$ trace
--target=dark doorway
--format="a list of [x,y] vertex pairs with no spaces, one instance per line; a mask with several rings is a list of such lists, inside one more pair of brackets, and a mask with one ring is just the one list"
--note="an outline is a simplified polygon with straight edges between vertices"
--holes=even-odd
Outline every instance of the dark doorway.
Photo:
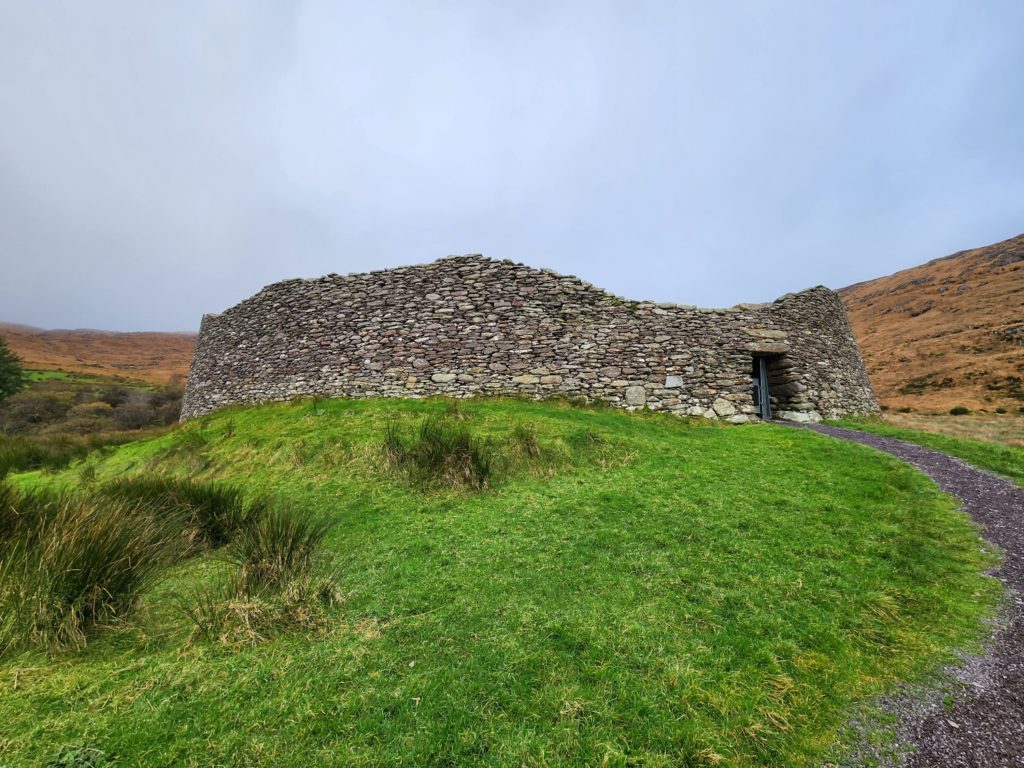
[[752,377],[753,391],[753,401],[761,419],[767,421],[772,419],[772,412],[768,378],[768,358],[763,356],[754,356],[753,361]]

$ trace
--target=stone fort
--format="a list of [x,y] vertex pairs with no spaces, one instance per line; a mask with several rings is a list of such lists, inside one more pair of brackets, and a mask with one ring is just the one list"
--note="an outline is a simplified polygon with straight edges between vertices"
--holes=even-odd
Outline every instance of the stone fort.
[[444,258],[429,264],[358,274],[278,282],[222,313],[203,317],[184,401],[182,421],[231,405],[279,401],[302,396],[341,397],[395,397],[513,395],[541,398],[557,396],[740,423],[771,418],[805,421],[879,412],[844,307],[835,293],[821,286],[786,295],[773,302],[717,309],[622,299],[576,278],[515,263],[469,255]]

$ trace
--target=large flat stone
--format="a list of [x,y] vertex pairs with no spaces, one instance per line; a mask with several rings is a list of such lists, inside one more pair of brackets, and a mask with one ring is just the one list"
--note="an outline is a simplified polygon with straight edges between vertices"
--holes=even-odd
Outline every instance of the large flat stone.
[[784,420],[804,423],[819,422],[823,419],[817,411],[785,411],[780,411],[775,414],[776,418]]
[[524,374],[522,375],[516,376],[511,379],[513,383],[520,384],[536,384],[541,380],[538,376],[530,374]]
[[746,350],[752,353],[769,354],[784,354],[790,352],[791,348],[789,343],[774,341],[757,341],[746,344]]
[[625,400],[628,405],[644,405],[646,402],[646,389],[642,386],[630,386],[625,388]]
[[734,415],[736,412],[736,406],[731,402],[722,398],[719,398],[713,401],[712,407],[715,414],[720,417],[725,417]]
[[787,334],[786,331],[774,329],[746,328],[743,330],[749,335],[760,339],[773,340],[783,340],[787,338]]

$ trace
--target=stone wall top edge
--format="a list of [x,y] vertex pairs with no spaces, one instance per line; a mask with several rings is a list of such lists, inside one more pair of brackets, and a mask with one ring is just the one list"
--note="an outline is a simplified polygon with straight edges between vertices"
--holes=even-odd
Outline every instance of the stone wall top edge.
[[596,286],[574,275],[566,275],[547,268],[538,268],[508,259],[495,259],[478,254],[444,256],[432,262],[398,266],[389,268],[344,274],[332,273],[313,278],[290,278],[270,283],[251,296],[220,312],[205,313],[202,320],[215,320],[242,308],[269,294],[293,287],[356,281],[376,276],[390,274],[399,275],[413,271],[424,271],[460,263],[467,264],[477,263],[483,266],[502,266],[525,270],[554,279],[575,282],[582,288],[601,295],[610,301],[626,303],[647,309],[680,310],[698,313],[738,313],[763,310],[780,303],[822,292],[839,295],[827,287],[819,285],[798,291],[787,293],[772,301],[756,303],[742,302],[729,307],[702,307],[690,304],[631,299],[623,297]]

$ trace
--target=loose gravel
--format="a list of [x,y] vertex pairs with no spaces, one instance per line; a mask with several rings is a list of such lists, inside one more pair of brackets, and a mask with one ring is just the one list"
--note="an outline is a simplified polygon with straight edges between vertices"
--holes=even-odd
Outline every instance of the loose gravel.
[[981,525],[986,539],[1003,550],[1003,563],[992,573],[1006,585],[1008,594],[1007,606],[998,620],[994,639],[986,655],[970,659],[954,676],[962,684],[951,706],[942,706],[940,696],[928,706],[895,697],[883,703],[901,720],[898,737],[910,749],[901,749],[907,768],[1021,768],[1024,764],[1024,490],[1001,477],[973,467],[963,461],[940,452],[892,438],[821,424],[792,424],[816,432],[861,443],[896,456],[928,475],[943,491],[961,500],[964,510]]

